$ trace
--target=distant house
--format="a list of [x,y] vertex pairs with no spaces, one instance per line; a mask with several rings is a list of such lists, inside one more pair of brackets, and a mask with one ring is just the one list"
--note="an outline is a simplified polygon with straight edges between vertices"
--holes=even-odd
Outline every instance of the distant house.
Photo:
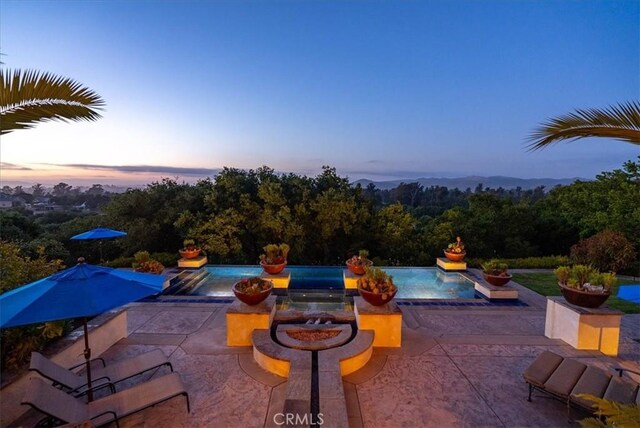
[[50,198],[46,197],[37,197],[33,199],[32,203],[27,205],[26,208],[31,211],[35,214],[39,214],[47,212],[56,211],[60,211],[64,209],[63,207],[52,202],[50,202]]
[[83,202],[83,203],[79,205],[75,205],[71,208],[73,211],[86,212],[90,211],[90,209],[86,204],[86,202]]

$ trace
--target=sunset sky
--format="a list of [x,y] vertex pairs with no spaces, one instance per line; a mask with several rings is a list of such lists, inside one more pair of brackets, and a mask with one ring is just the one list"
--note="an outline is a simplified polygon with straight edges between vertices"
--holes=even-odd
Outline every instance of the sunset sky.
[[36,128],[3,135],[0,141],[1,183],[141,184],[163,176],[194,180],[225,166],[253,169],[265,164],[279,171],[316,175],[325,164],[352,178],[391,179],[437,176],[500,175],[519,177],[592,177],[600,171],[616,168],[639,154],[637,146],[609,140],[584,140],[531,153],[526,150],[527,137],[535,126],[550,117],[581,108],[606,106],[640,97],[640,1],[360,1],[356,2],[274,1],[171,2],[167,1],[0,1],[0,48],[5,69],[32,68],[74,78],[101,94],[108,106],[98,122],[40,124]]

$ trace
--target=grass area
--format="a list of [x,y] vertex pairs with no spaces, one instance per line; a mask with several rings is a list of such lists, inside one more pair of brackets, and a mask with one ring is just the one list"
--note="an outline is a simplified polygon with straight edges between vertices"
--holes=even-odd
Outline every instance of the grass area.
[[[544,296],[560,296],[561,292],[558,286],[556,278],[554,274],[550,272],[533,272],[531,273],[513,273],[513,279],[514,281]],[[607,300],[606,305],[613,309],[620,310],[627,314],[636,314],[640,313],[640,305],[621,299],[617,298],[618,286],[614,286],[611,297]],[[621,279],[617,282],[621,285],[637,283],[637,281],[625,280]]]

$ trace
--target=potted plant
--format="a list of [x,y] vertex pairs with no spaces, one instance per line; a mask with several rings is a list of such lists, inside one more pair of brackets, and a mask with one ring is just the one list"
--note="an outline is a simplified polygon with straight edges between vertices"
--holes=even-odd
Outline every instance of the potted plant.
[[252,277],[243,279],[235,283],[232,288],[236,297],[244,303],[250,305],[256,305],[262,302],[270,295],[273,288],[272,282],[258,277]]
[[459,262],[463,261],[463,260],[466,255],[465,247],[460,237],[456,237],[456,242],[450,243],[444,251],[444,253],[447,259],[454,262]]
[[393,282],[393,278],[381,269],[374,267],[367,267],[365,271],[364,275],[357,280],[358,292],[363,299],[374,306],[380,306],[391,301],[398,291],[397,287]]
[[188,259],[192,259],[198,257],[201,251],[201,249],[197,247],[193,239],[185,239],[183,242],[183,248],[179,250],[181,257]]
[[283,270],[287,263],[287,258],[290,248],[285,242],[280,244],[269,244],[262,248],[266,253],[260,255],[260,264],[266,273],[273,275],[280,273]]
[[360,250],[358,255],[355,255],[346,261],[347,268],[353,273],[358,275],[362,275],[365,273],[365,269],[372,266],[373,262],[368,259],[369,251],[362,249],[364,250]]
[[484,279],[492,285],[497,286],[504,286],[511,280],[512,276],[508,272],[508,266],[506,263],[502,263],[497,260],[490,260],[490,261],[482,265]]
[[131,264],[135,271],[140,272],[146,273],[161,274],[164,270],[165,267],[158,261],[151,258],[149,252],[145,251],[140,251],[134,254],[134,262]]
[[618,282],[615,273],[602,273],[590,266],[582,265],[575,265],[571,267],[563,266],[557,268],[554,272],[558,280],[559,286],[563,295],[568,302],[577,306],[589,308],[596,308],[602,305],[610,296],[612,287]]

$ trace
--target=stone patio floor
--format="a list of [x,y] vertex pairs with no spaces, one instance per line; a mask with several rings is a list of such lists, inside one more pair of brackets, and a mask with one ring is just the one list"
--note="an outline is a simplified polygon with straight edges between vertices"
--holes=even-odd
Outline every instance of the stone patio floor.
[[[529,307],[468,308],[403,306],[403,344],[401,349],[375,349],[371,361],[361,370],[343,378],[350,427],[568,427],[566,405],[537,392],[532,402],[527,402],[527,388],[521,374],[538,354],[547,349],[601,367],[623,366],[640,369],[640,315],[627,315],[623,317],[619,356],[613,359],[595,351],[578,351],[560,340],[547,339],[544,335],[546,298],[518,286],[521,298]],[[226,347],[225,304],[205,303],[141,303],[128,306],[128,323],[130,336],[116,344],[103,355],[107,360],[115,360],[158,348],[169,356],[191,395],[191,413],[187,414],[184,400],[175,399],[126,418],[120,425],[124,427],[275,427],[273,416],[283,408],[286,379],[267,373],[254,362],[251,347],[232,348]],[[165,375],[165,368],[144,377]]]

